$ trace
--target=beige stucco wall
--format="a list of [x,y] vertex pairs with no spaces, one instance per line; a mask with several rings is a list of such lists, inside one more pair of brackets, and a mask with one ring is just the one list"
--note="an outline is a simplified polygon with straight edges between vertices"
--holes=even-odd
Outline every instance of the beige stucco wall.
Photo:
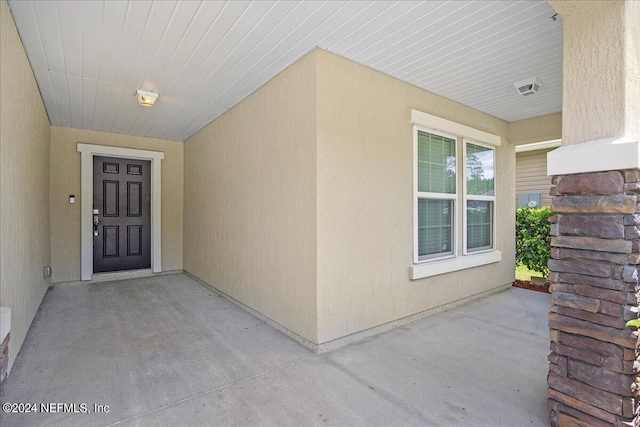
[[9,352],[9,370],[12,365],[49,284],[49,279],[43,279],[43,267],[50,264],[49,211],[49,155],[50,125],[37,86],[6,1],[2,0],[0,4],[0,253],[0,305],[11,308],[11,326]]
[[316,342],[315,130],[315,53],[311,53],[281,73],[250,96],[190,138],[185,143],[185,234],[184,265],[186,271],[269,318],[306,340]]
[[567,1],[553,0],[549,2],[563,18],[563,146],[604,139],[625,137],[640,138],[640,59],[640,2],[634,0],[620,1]]
[[557,113],[549,114],[532,118],[515,121],[508,124],[508,139],[511,144],[518,145],[562,139],[562,112]]
[[640,1],[634,0],[625,2],[625,51],[624,55],[625,59],[625,71],[626,75],[625,84],[625,112],[626,136],[640,140],[640,31]]
[[[183,164],[184,144],[180,142],[61,127],[53,126],[51,130],[51,171],[50,192],[51,240],[53,275],[52,279],[54,283],[80,280],[80,227],[81,187],[80,172],[81,158],[77,148],[77,142],[90,144],[121,147],[165,152],[165,157],[162,163],[162,211],[161,215],[162,231],[162,271],[182,270],[183,230]],[[68,197],[72,194],[76,196],[76,204],[70,204]]]
[[511,282],[514,277],[514,209],[515,189],[514,185],[515,163],[514,147],[505,140],[497,150],[497,248],[503,252],[503,260],[499,263],[413,281],[409,280],[409,268],[412,263],[413,235],[413,129],[409,121],[411,108],[505,137],[508,129],[506,122],[423,90],[324,51],[318,51],[317,74],[317,94],[318,134],[317,139],[318,327],[320,344],[495,288]]

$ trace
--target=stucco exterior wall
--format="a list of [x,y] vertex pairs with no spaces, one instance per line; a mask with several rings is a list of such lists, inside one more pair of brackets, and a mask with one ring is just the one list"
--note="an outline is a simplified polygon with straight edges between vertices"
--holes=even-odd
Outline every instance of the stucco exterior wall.
[[[182,270],[183,222],[184,144],[180,142],[61,127],[53,126],[51,130],[51,170],[50,193],[51,239],[53,275],[52,283],[80,280],[81,252],[80,248],[81,166],[81,156],[77,149],[77,142],[90,144],[121,147],[145,150],[161,151],[165,153],[165,158],[162,162],[162,210],[161,215],[162,231],[162,271]],[[69,204],[69,198],[72,194],[76,196],[75,204]]]
[[625,12],[624,19],[626,44],[625,42],[625,57],[629,65],[625,69],[626,76],[625,85],[625,110],[626,136],[640,140],[640,36],[640,2],[636,1],[627,1],[625,4]]
[[[563,145],[570,145],[610,138],[631,137],[640,138],[640,103],[640,76],[637,67],[625,67],[625,58],[637,64],[640,53],[640,4],[636,1],[586,1],[549,1],[563,19],[563,118]],[[593,46],[604,46],[598,50]]]
[[316,342],[315,132],[315,52],[312,52],[274,78],[250,96],[185,141],[185,230],[184,265],[186,271],[279,324],[305,340]]
[[562,139],[562,112],[511,122],[508,125],[508,139],[511,144],[515,145],[519,145]]
[[11,308],[11,326],[9,350],[9,370],[12,365],[49,284],[49,279],[43,278],[43,267],[50,265],[49,208],[49,162],[50,124],[33,75],[6,0],[0,0],[0,7],[0,232],[0,305]]
[[[514,229],[514,225],[515,173],[514,147],[506,140],[508,126],[506,122],[400,81],[325,51],[317,51],[317,219],[318,343],[323,343],[418,313],[505,285],[514,279]],[[502,136],[502,144],[496,151],[497,225],[498,229],[496,247],[503,252],[502,262],[413,281],[409,279],[409,268],[413,260],[413,127],[409,121],[411,108]]]

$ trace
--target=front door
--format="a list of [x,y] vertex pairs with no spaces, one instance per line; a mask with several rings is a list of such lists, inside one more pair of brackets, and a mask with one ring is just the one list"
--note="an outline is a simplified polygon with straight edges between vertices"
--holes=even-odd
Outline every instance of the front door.
[[93,269],[94,273],[151,268],[150,246],[150,212],[151,208],[150,177],[151,161],[93,156],[93,220],[94,226]]

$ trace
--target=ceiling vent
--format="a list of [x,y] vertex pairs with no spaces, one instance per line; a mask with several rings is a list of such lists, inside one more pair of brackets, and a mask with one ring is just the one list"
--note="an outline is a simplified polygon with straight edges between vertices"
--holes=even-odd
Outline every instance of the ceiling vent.
[[542,81],[538,78],[534,77],[515,82],[514,85],[520,95],[524,96],[528,96],[537,93],[542,85]]

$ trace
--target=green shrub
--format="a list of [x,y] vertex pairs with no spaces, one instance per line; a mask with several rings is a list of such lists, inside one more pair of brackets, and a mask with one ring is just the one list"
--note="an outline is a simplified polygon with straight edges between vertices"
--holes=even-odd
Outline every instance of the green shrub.
[[516,264],[521,264],[534,271],[541,273],[546,277],[549,272],[547,263],[550,258],[550,224],[547,219],[553,214],[548,206],[537,209],[527,208],[516,208]]

